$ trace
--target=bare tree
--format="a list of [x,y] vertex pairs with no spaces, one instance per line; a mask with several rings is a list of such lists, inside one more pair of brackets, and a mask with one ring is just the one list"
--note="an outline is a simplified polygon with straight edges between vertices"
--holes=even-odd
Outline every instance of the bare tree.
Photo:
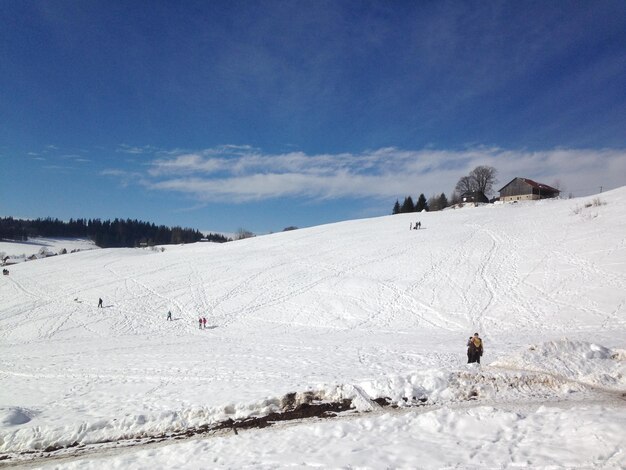
[[459,204],[461,201],[459,193],[455,190],[453,192],[449,201],[449,205],[453,206],[454,205]]
[[429,198],[427,202],[429,212],[430,211],[439,211],[445,209],[448,205],[448,200],[444,192],[439,195],[434,195]]
[[457,183],[455,190],[457,193],[462,194],[466,192],[475,192],[480,191],[487,195],[492,192],[493,186],[497,181],[496,177],[497,171],[494,167],[488,166],[478,166],[472,170],[469,175],[461,177]]
[[566,192],[566,188],[564,184],[562,183],[560,179],[555,179],[553,183],[552,182],[552,187],[558,190],[562,193],[564,193]]
[[243,228],[239,228],[235,236],[235,240],[241,240],[253,237],[256,236],[251,232]]
[[484,193],[484,194],[488,194],[492,192],[493,186],[497,181],[496,175],[497,171],[494,167],[488,166],[478,166],[470,173],[470,177],[475,181],[476,191],[480,191]]
[[476,191],[475,181],[470,176],[464,176],[459,179],[455,188],[455,193],[462,194],[466,192],[472,192]]

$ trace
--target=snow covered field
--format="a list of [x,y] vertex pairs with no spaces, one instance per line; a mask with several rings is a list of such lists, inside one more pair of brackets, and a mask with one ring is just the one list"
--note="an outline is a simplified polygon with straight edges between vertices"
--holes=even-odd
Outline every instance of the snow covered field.
[[25,261],[27,257],[38,254],[43,250],[52,254],[59,254],[64,248],[68,254],[74,251],[92,250],[98,248],[91,240],[72,238],[32,238],[27,241],[8,241],[0,240],[0,252],[1,258],[8,256],[12,258],[11,262],[16,263]]
[[[479,207],[433,213],[400,215],[321,226],[228,243],[167,247],[164,252],[136,249],[103,249],[13,266],[0,285],[0,458],[43,468],[272,468],[288,466],[350,468],[582,467],[621,468],[626,462],[626,187],[591,198]],[[335,418],[285,421],[264,429],[236,429],[242,420],[290,411],[302,404],[348,403],[351,408]],[[466,339],[477,330],[486,344],[482,366],[466,365]],[[235,430],[212,431],[180,440],[166,438],[230,422]],[[409,230],[409,223],[421,220],[423,230]],[[208,329],[198,328],[198,316],[206,316]],[[175,320],[165,321],[169,309]],[[105,308],[96,308],[99,296]]]

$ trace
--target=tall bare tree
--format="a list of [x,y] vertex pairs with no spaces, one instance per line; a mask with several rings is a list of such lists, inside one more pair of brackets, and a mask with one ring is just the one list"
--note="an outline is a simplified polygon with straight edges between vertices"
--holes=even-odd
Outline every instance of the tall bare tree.
[[457,193],[462,194],[466,192],[472,192],[476,191],[475,181],[469,176],[464,176],[459,179],[456,185],[455,190]]
[[461,177],[457,183],[455,190],[457,193],[462,194],[466,192],[475,192],[480,191],[487,195],[493,191],[493,186],[497,181],[496,177],[497,171],[494,167],[488,166],[478,166],[472,170],[469,175]]
[[494,167],[488,166],[478,166],[470,173],[470,177],[475,181],[476,191],[480,191],[484,193],[484,194],[488,194],[492,192],[493,186],[497,181],[496,175],[497,171]]

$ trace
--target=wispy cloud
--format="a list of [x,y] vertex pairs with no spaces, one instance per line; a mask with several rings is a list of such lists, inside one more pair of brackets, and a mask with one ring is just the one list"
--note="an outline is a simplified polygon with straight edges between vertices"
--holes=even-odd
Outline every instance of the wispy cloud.
[[118,169],[107,169],[100,172],[100,175],[105,176],[116,178],[120,183],[123,187],[127,187],[133,184],[139,184],[145,186],[147,183],[143,173],[124,170]]
[[66,160],[70,160],[72,161],[82,163],[89,162],[92,160],[82,157],[84,156],[73,154],[69,154],[67,155],[63,155],[59,158]]
[[103,174],[120,178],[126,184],[138,183],[152,190],[183,193],[199,203],[224,201],[238,203],[288,197],[322,200],[345,198],[369,198],[383,200],[408,195],[450,193],[459,178],[480,164],[496,167],[502,185],[517,176],[533,178],[548,184],[559,180],[567,191],[589,193],[600,186],[608,188],[626,184],[626,149],[554,149],[543,151],[512,150],[493,147],[477,147],[459,151],[428,149],[406,150],[390,147],[359,153],[317,154],[311,155],[301,152],[270,154],[249,146],[222,146],[215,148],[156,158],[143,171],[130,173],[118,170],[106,170]]
[[148,145],[142,146],[132,146],[127,144],[121,143],[116,150],[116,152],[121,153],[126,153],[135,155],[146,154],[153,154],[158,152],[162,149]]

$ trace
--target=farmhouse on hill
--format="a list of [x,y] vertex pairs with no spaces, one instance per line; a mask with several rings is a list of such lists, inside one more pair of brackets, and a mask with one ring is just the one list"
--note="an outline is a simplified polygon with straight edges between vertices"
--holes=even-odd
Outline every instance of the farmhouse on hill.
[[489,203],[489,200],[482,191],[467,191],[460,195],[461,200],[463,203],[467,203],[471,202],[476,203]]
[[528,200],[534,200],[558,197],[560,191],[550,186],[525,178],[516,177],[499,190],[500,196],[500,201],[505,202],[510,202]]

